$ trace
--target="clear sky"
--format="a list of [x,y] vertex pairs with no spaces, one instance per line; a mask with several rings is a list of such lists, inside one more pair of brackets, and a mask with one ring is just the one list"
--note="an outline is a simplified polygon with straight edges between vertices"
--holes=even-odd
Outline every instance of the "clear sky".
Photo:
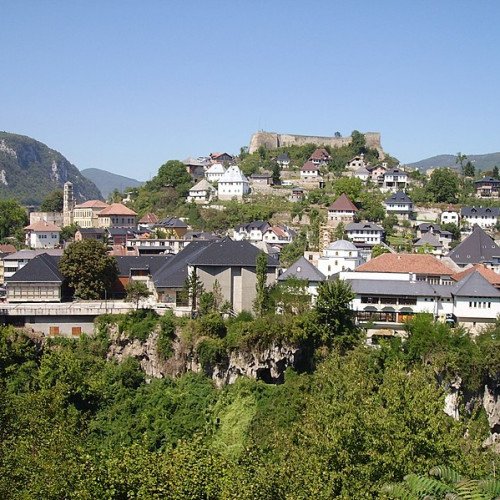
[[500,151],[500,0],[381,0],[335,1],[257,0],[239,1],[95,0],[0,0],[0,130],[28,135],[61,152],[80,169],[96,167],[145,181],[167,160],[207,154],[214,151],[238,152],[240,147],[248,144],[252,131],[262,130],[310,135],[349,134],[353,130],[382,132],[382,147],[405,163],[444,153],[486,153]]

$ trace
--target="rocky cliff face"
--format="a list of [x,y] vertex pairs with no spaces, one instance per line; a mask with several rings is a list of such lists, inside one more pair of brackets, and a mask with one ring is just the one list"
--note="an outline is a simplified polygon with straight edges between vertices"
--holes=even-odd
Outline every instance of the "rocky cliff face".
[[217,387],[234,383],[239,377],[243,376],[271,383],[279,383],[283,381],[285,370],[289,367],[296,367],[301,360],[302,352],[297,347],[275,344],[262,350],[256,349],[245,351],[232,351],[224,362],[202,366],[194,350],[185,346],[179,338],[175,339],[172,346],[173,355],[165,361],[159,354],[157,348],[158,333],[152,333],[145,342],[130,339],[124,335],[112,330],[110,334],[111,343],[108,352],[108,359],[114,359],[120,362],[128,356],[132,356],[139,360],[141,367],[149,378],[161,378],[167,376],[178,376],[189,371],[198,373],[203,372],[214,380]]
[[63,186],[66,181],[72,182],[76,199],[80,202],[89,199],[102,199],[101,194],[95,185],[81,174],[77,168],[73,165],[60,153],[40,142],[28,137],[0,131],[0,197],[6,198],[8,197],[15,198],[25,205],[39,205],[48,193]]

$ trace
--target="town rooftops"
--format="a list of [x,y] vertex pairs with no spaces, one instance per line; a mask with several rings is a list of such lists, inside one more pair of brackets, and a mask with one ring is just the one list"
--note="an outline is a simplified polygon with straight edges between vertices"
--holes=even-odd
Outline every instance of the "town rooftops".
[[156,227],[169,228],[187,228],[188,226],[185,222],[177,218],[173,217],[168,217],[166,218],[161,220],[157,222]]
[[351,280],[346,280],[349,282],[354,293],[361,294],[379,295],[386,296],[410,297],[417,296],[435,296],[435,289],[427,282],[423,281],[384,280],[380,279],[370,280],[361,280],[353,279]]
[[221,163],[215,163],[209,167],[206,171],[206,174],[223,174],[226,170],[224,167]]
[[145,214],[139,221],[139,224],[156,224],[158,221],[159,220],[156,214],[150,212],[150,213]]
[[309,282],[320,282],[326,279],[325,275],[322,273],[312,264],[305,258],[302,255],[298,260],[288,267],[286,271],[279,276],[278,281],[284,281],[291,277],[306,280]]
[[358,209],[345,193],[342,193],[328,208],[329,211],[350,211],[357,212]]
[[484,183],[489,184],[500,184],[500,180],[498,179],[496,179],[490,176],[487,176],[475,181],[475,184],[480,184]]
[[50,222],[44,221],[39,221],[25,227],[24,229],[25,231],[44,232],[61,232],[61,228],[54,224]]
[[98,217],[104,217],[116,215],[123,216],[137,216],[137,213],[121,203],[113,203],[98,213]]
[[309,160],[309,161],[306,162],[301,169],[301,171],[305,172],[310,171],[318,171],[319,167]]
[[117,263],[119,276],[129,276],[131,270],[146,270],[152,275],[168,262],[174,256],[170,255],[133,256],[128,255],[126,256],[116,256],[115,258]]
[[14,245],[10,244],[0,244],[0,253],[7,254],[11,254],[17,251],[16,247]]
[[62,256],[63,252],[63,249],[32,249],[30,250],[26,249],[24,250],[20,250],[9,255],[4,258],[4,262],[5,261],[30,260],[41,254],[47,254],[53,256]]
[[8,282],[40,282],[63,283],[63,277],[59,270],[58,265],[60,258],[59,256],[51,256],[46,253],[42,253],[32,259],[23,267],[17,271],[14,275],[9,278],[4,278]]
[[338,240],[336,241],[331,243],[327,246],[327,250],[342,251],[357,251],[357,247],[351,242],[346,240]]
[[203,178],[196,184],[192,187],[191,187],[189,191],[192,192],[201,191],[199,192],[206,191],[213,191],[216,189],[204,178]]
[[104,235],[106,231],[105,228],[78,228],[77,232],[78,232],[83,235]]
[[428,232],[423,234],[421,238],[417,240],[414,244],[415,247],[421,247],[425,245],[428,245],[433,247],[434,248],[441,248],[444,246],[443,245],[435,234]]
[[432,255],[424,254],[399,254],[385,253],[374,258],[356,268],[354,272],[375,272],[398,273],[413,273],[421,275],[438,276],[451,276],[454,271],[444,264],[438,259]]
[[100,200],[89,200],[85,202],[77,205],[76,204],[75,208],[105,208],[109,206],[108,204]]
[[384,229],[376,224],[372,222],[368,222],[364,221],[366,222],[353,222],[346,225],[346,230],[349,231],[361,230],[362,231],[375,231],[384,232]]
[[460,272],[456,273],[452,275],[452,279],[458,282],[470,274],[475,272],[479,272],[488,282],[497,288],[500,288],[500,275],[491,269],[487,268],[484,264],[476,264]]
[[287,152],[283,152],[285,153],[282,153],[275,159],[279,162],[289,162],[290,160],[290,158]]
[[500,297],[500,291],[495,288],[480,272],[474,271],[460,281],[455,285],[453,294],[456,296],[477,297]]
[[460,212],[462,217],[479,216],[498,217],[500,213],[500,208],[496,207],[463,207]]
[[330,158],[330,154],[328,152],[325,148],[317,148],[311,155],[309,159],[310,160],[326,160]]
[[492,262],[495,258],[500,259],[500,249],[493,239],[479,226],[475,223],[472,233],[452,250],[447,254],[451,259],[458,264],[462,265]]
[[386,176],[391,175],[401,175],[406,176],[407,174],[406,172],[398,168],[392,168],[388,170],[385,173]]
[[238,167],[233,165],[234,166],[230,166],[220,178],[219,180],[219,184],[232,182],[235,183],[248,183],[248,179],[246,177]]
[[[223,240],[211,242],[209,246],[197,255],[187,261],[189,265],[198,266],[206,266],[227,267],[231,266],[240,267],[256,267],[256,259],[261,252],[253,245],[249,242],[245,240],[239,241],[235,241],[228,238],[221,239]],[[277,261],[271,257],[267,256],[268,267],[277,267]]]
[[385,202],[387,204],[412,204],[412,201],[407,194],[401,191],[398,191],[398,192],[391,195]]

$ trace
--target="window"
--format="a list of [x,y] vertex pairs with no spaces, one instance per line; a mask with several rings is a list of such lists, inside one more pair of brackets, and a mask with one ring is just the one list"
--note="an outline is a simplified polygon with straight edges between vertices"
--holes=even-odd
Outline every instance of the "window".
[[81,327],[72,327],[72,331],[71,332],[73,336],[80,336],[82,332],[81,331]]
[[54,336],[59,335],[60,331],[59,326],[50,326],[49,329],[49,335]]

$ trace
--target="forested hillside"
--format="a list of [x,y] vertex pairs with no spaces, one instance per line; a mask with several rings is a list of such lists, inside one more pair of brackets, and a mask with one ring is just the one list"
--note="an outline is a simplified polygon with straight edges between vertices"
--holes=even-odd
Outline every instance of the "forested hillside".
[[[95,338],[35,340],[4,327],[0,334],[0,498],[71,498],[268,499],[397,498],[384,493],[387,484],[401,482],[408,473],[426,474],[432,466],[448,466],[471,478],[489,477],[500,464],[499,457],[482,444],[489,435],[489,423],[479,398],[460,406],[461,420],[454,420],[443,412],[445,395],[450,383],[461,377],[463,394],[479,393],[484,384],[498,385],[500,370],[498,326],[472,342],[465,332],[432,323],[431,317],[421,316],[408,325],[409,339],[405,345],[396,340],[377,349],[364,347],[351,332],[347,339],[339,322],[325,330],[325,319],[318,310],[306,314],[253,319],[247,314],[225,321],[212,312],[194,321],[144,315],[101,319],[99,333]],[[216,363],[223,363],[227,352],[264,348],[268,342],[292,343],[308,353],[309,365],[286,371],[283,384],[274,385],[243,378],[218,390],[209,376]],[[148,381],[140,367],[141,358],[125,357],[119,363],[109,356],[111,339],[118,325],[121,341],[145,342],[154,329],[162,357],[170,358],[179,339],[193,346],[192,359],[203,364],[203,373],[187,373],[174,379],[169,377]]]

